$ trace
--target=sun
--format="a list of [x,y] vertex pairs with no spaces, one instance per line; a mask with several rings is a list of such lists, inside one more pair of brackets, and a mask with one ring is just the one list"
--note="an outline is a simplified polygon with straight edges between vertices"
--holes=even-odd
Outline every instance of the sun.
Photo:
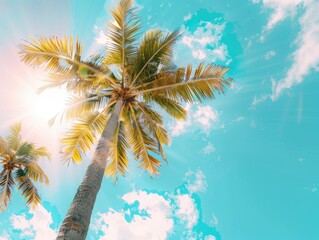
[[35,93],[33,107],[34,105],[34,114],[35,114],[37,118],[44,120],[49,120],[58,114],[63,112],[65,110],[66,106],[66,100],[68,95],[66,90],[62,88],[59,89],[48,89],[38,94],[36,94]]

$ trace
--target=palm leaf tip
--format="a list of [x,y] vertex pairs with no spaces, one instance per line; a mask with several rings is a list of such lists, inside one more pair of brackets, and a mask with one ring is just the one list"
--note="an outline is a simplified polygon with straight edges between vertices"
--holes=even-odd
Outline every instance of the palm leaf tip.
[[141,27],[140,20],[137,14],[137,8],[133,7],[135,1],[129,0],[121,0],[111,12],[113,20],[108,23],[108,29],[107,34],[108,40],[106,44],[107,51],[108,53],[103,62],[107,64],[116,64],[121,66],[122,70],[124,70],[127,64],[128,59],[134,55],[136,51],[135,44],[136,39],[139,35],[139,31]]

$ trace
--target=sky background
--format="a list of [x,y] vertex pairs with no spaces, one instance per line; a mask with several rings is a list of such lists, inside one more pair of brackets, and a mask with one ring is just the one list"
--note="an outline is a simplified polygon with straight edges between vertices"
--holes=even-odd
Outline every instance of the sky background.
[[[176,121],[165,117],[165,124],[172,138],[172,144],[165,148],[170,163],[162,166],[160,176],[152,178],[132,162],[126,177],[120,177],[118,185],[105,178],[96,202],[87,239],[182,239],[229,240],[315,240],[319,239],[319,97],[318,93],[319,83],[319,0],[186,0],[164,1],[137,0],[145,31],[150,28],[159,28],[169,30],[180,29],[185,33],[175,47],[175,63],[181,67],[189,63],[212,62],[232,67],[228,75],[236,80],[234,86],[223,95],[218,95],[214,101],[184,106],[190,111],[186,121]],[[16,190],[6,211],[0,213],[0,239],[53,239],[81,181],[92,154],[80,165],[63,165],[60,160],[58,139],[63,133],[67,123],[57,124],[50,128],[46,121],[60,110],[67,95],[63,90],[48,91],[38,96],[35,91],[46,77],[40,69],[33,69],[21,63],[18,54],[18,44],[33,37],[76,35],[83,44],[84,54],[88,56],[104,45],[106,20],[110,19],[108,11],[117,1],[79,1],[0,0],[0,136],[7,136],[10,124],[22,121],[23,138],[48,147],[53,155],[51,162],[43,158],[41,165],[48,174],[51,182],[49,186],[38,185],[43,204],[34,210],[25,207],[25,202]]]

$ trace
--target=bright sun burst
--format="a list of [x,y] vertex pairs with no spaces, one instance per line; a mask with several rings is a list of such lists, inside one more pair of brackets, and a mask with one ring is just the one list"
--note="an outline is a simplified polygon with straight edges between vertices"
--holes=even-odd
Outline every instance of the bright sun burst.
[[48,120],[50,119],[59,113],[61,113],[66,107],[65,102],[67,98],[67,93],[65,89],[48,89],[38,94],[37,93],[34,97],[34,112],[35,116],[44,120]]

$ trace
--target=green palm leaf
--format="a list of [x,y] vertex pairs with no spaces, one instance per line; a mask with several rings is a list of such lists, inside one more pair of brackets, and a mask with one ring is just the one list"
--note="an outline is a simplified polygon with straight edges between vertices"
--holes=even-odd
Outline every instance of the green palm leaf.
[[135,82],[140,84],[144,82],[143,80],[146,79],[150,81],[149,77],[153,75],[157,71],[160,64],[168,66],[171,62],[173,47],[180,35],[179,31],[174,31],[165,35],[159,30],[151,30],[145,34],[144,38],[139,46],[138,53],[132,61],[134,64],[134,72],[133,79],[129,87],[135,86]]
[[15,163],[19,165],[19,166],[23,166],[24,168],[25,175],[32,179],[33,180],[41,183],[44,182],[45,184],[49,184],[49,180],[47,176],[41,168],[35,161],[30,159],[31,158],[18,158]]
[[160,115],[154,111],[148,106],[143,103],[138,103],[137,105],[141,112],[140,118],[143,126],[143,130],[145,127],[155,140],[156,140],[158,148],[158,152],[154,152],[156,153],[160,153],[163,159],[167,162],[167,159],[165,154],[163,150],[163,145],[166,144],[170,144],[170,140],[167,131],[163,128],[163,124],[162,120],[161,115]]
[[102,107],[106,105],[110,97],[110,93],[104,92],[98,94],[72,95],[67,99],[66,104],[68,107],[63,111],[59,113],[51,119],[49,120],[49,124],[52,125],[59,117],[61,123],[62,120],[68,120],[81,117],[82,116],[88,113],[94,112],[95,111],[99,111]]
[[11,200],[11,192],[14,185],[14,181],[12,175],[12,171],[4,168],[3,169],[0,174],[0,212],[4,210],[7,206],[9,201]]
[[138,32],[140,29],[140,19],[137,15],[137,9],[133,7],[134,1],[132,0],[121,0],[115,9],[111,10],[111,13],[114,20],[109,22],[109,26],[107,34],[108,40],[106,46],[107,51],[107,55],[104,61],[107,64],[119,64],[124,72],[126,65],[128,59],[136,52],[136,48],[134,44],[138,36]]
[[21,143],[21,124],[19,123],[17,123],[10,126],[10,133],[7,138],[7,141],[9,145],[12,150],[17,151]]
[[176,101],[164,96],[164,95],[157,94],[159,95],[146,94],[148,93],[144,94],[143,93],[143,97],[146,102],[149,103],[155,102],[157,104],[171,116],[177,119],[184,119],[187,117],[187,113],[185,109]]
[[27,201],[26,202],[28,206],[33,207],[40,203],[41,199],[35,186],[32,182],[30,178],[26,175],[22,169],[18,169],[16,173],[16,179],[18,183],[18,189],[21,190],[21,195],[25,197]]
[[144,130],[138,120],[139,119],[136,115],[136,112],[132,106],[130,105],[128,114],[129,120],[127,126],[127,131],[129,135],[128,137],[128,141],[131,147],[132,152],[136,157],[137,161],[139,158],[140,162],[139,167],[148,171],[151,175],[158,174],[159,170],[158,169],[161,165],[160,161],[150,155],[148,151],[157,152],[156,141],[148,136],[148,135]]
[[186,78],[189,77],[189,72],[179,69],[174,72],[160,72],[157,77],[157,79],[152,82],[147,87],[145,86],[146,89],[135,92],[133,95],[136,95],[148,93],[155,95],[163,95],[168,98],[172,99],[176,101],[181,101],[189,102],[193,103],[197,101],[202,102],[203,100],[212,99],[215,97],[215,92],[224,93],[225,86],[231,86],[232,79],[223,78],[223,75],[230,69],[210,64],[208,64],[205,68],[203,64],[200,64],[197,69],[196,69],[192,78]]
[[72,125],[70,129],[64,136],[61,140],[62,147],[62,151],[64,155],[64,160],[67,161],[71,160],[76,163],[81,163],[83,154],[87,151],[93,146],[96,136],[102,132],[108,118],[103,114],[99,112],[87,114],[79,118],[78,118],[76,122]]
[[111,143],[110,150],[110,162],[106,168],[105,173],[109,176],[115,179],[117,173],[120,173],[123,177],[128,167],[128,161],[127,154],[128,144],[125,137],[125,132],[124,125],[123,121],[119,121],[119,122],[116,129],[113,140]]
[[[46,87],[61,86],[68,82],[65,80],[73,80],[75,81],[83,79],[89,81],[98,76],[102,78],[110,84],[117,88],[116,84],[111,78],[107,76],[105,71],[106,67],[104,67],[103,71],[92,64],[81,60],[82,47],[78,40],[74,41],[72,37],[68,38],[64,36],[63,40],[56,37],[46,38],[41,37],[37,40],[32,38],[32,41],[20,45],[20,52],[21,60],[27,64],[33,66],[43,66],[46,71],[48,72],[51,79],[50,83],[41,89]],[[58,79],[53,84],[52,79]],[[72,91],[73,89],[69,87],[68,90]]]
[[0,162],[3,161],[7,161],[13,158],[14,158],[14,153],[11,149],[8,143],[1,137],[0,138]]

